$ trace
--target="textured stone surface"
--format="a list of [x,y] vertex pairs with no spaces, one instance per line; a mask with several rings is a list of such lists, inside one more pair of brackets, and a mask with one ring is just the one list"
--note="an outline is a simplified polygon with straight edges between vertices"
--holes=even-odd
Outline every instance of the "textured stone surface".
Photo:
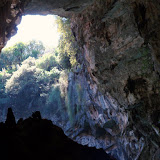
[[94,0],[73,0],[48,0],[44,1],[40,0],[30,0],[30,3],[27,4],[25,8],[25,14],[57,14],[61,16],[70,16],[75,12],[79,12],[86,8],[86,7],[92,3],[93,3]]
[[[100,130],[98,131],[105,134],[101,138],[103,140],[102,147],[112,154],[118,159],[122,160],[129,159],[153,159],[154,154],[157,155],[160,141],[159,132],[159,120],[160,116],[159,112],[160,108],[160,93],[159,88],[160,84],[158,71],[159,72],[159,40],[160,39],[159,32],[159,2],[157,1],[148,2],[144,1],[109,1],[99,0],[85,10],[81,13],[72,17],[72,29],[76,38],[79,43],[85,58],[87,71],[89,78],[87,78],[90,87],[89,91],[91,99],[93,105],[86,112],[91,125],[96,127],[94,128]],[[105,139],[108,139],[108,146],[105,146]],[[93,137],[99,138],[95,136],[97,132],[92,132]],[[84,142],[89,144],[89,140]]]
[[15,26],[15,21],[21,16],[22,12],[21,6],[25,5],[25,13],[38,14],[56,13],[60,15],[72,17],[72,30],[79,45],[81,52],[79,59],[79,64],[75,70],[69,76],[69,83],[68,92],[72,93],[70,108],[70,122],[58,122],[56,115],[53,119],[58,125],[62,126],[66,134],[78,142],[82,144],[99,148],[103,148],[106,152],[112,154],[117,160],[145,160],[160,159],[160,82],[159,78],[160,70],[160,8],[160,4],[159,0],[145,1],[147,0],[119,0],[73,1],[45,1],[45,5],[41,0],[32,0],[27,6],[27,1],[13,1],[16,5],[11,13],[11,3],[4,3],[7,1],[1,1],[0,5],[1,7],[0,11],[1,15],[0,23],[1,23],[0,33],[2,48],[6,41],[5,37],[10,37]]
[[0,52],[3,47],[4,47],[6,43],[10,38],[12,36],[16,34],[17,30],[17,25],[20,23],[22,14],[23,14],[24,3],[23,1],[15,0],[2,0],[0,3]]

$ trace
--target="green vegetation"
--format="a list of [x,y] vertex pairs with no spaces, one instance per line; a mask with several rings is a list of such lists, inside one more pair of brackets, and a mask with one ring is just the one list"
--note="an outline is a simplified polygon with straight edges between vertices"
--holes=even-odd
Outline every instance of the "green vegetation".
[[60,90],[58,85],[54,85],[49,93],[49,95],[47,99],[46,105],[43,112],[46,113],[44,114],[48,116],[46,117],[50,117],[54,114],[58,112],[61,112],[62,114],[62,108],[63,110],[62,104],[62,100]]
[[[58,17],[57,16],[56,22],[58,25],[58,31],[60,34],[60,39],[58,48],[58,52],[60,57],[60,63],[64,65],[65,68],[69,68],[73,67],[77,64],[76,55],[77,51],[77,47],[74,36],[73,35],[70,28],[70,23],[69,19]],[[70,61],[70,65],[69,63]]]
[[[13,107],[17,117],[25,117],[30,115],[33,111],[37,110],[41,110],[42,114],[52,117],[53,114],[58,113],[60,117],[64,118],[62,113],[68,111],[68,116],[72,123],[73,120],[74,112],[71,107],[73,97],[72,93],[73,89],[68,87],[68,75],[72,68],[77,64],[76,57],[77,50],[76,45],[74,38],[70,29],[70,24],[68,19],[57,17],[56,21],[58,26],[58,30],[60,33],[59,47],[53,50],[55,51],[46,52],[43,43],[35,40],[25,44],[20,42],[11,47],[4,50],[3,51],[0,56],[0,115],[1,111],[8,107]],[[78,101],[81,101],[82,96],[78,95]],[[77,85],[79,92],[81,92],[81,87]]]
[[68,91],[68,93],[65,100],[68,113],[69,117],[69,119],[72,125],[74,122],[74,116],[75,116],[74,112],[73,108],[74,110],[73,106],[75,98],[74,100],[73,96],[74,98],[73,87],[74,86],[69,86]]
[[79,111],[81,107],[80,105],[82,104],[83,98],[83,93],[82,89],[81,84],[77,84],[76,87],[77,92],[78,96],[78,104],[76,109],[78,110],[75,112],[79,112]]
[[45,70],[48,71],[52,70],[54,67],[59,67],[58,61],[56,56],[54,56],[56,55],[52,53],[50,54],[45,54],[37,60],[36,65],[37,63],[37,67]]
[[13,46],[6,49],[1,53],[0,58],[0,69],[1,71],[4,67],[9,73],[16,71],[23,61],[29,57],[34,57],[36,58],[41,55],[44,54],[45,49],[42,43],[43,42],[39,42],[32,40],[32,41],[26,44],[25,44],[21,42],[18,43]]
[[[6,95],[5,90],[5,86],[7,79],[9,79],[11,76],[11,74],[7,73],[5,69],[4,68],[1,72],[0,70],[0,96],[1,94],[0,98],[5,98]],[[1,101],[0,104],[1,106]],[[3,101],[2,102],[3,104]]]

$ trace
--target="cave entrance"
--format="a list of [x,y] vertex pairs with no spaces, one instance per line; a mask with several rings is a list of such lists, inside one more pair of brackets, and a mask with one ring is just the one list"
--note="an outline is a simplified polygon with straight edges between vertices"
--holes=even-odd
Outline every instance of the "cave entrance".
[[[41,94],[41,88],[44,88],[43,85],[47,86],[49,82],[43,83],[39,85],[40,81],[39,77],[42,81],[43,77],[47,78],[46,73],[50,74],[51,69],[47,69],[53,65],[54,65],[54,62],[49,66],[47,59],[49,60],[55,56],[55,51],[58,45],[60,35],[57,31],[56,15],[48,15],[44,16],[36,15],[27,15],[22,17],[21,23],[17,27],[17,34],[10,39],[0,55],[0,116],[0,121],[5,121],[8,107],[12,108],[16,117],[16,118],[25,117],[29,116],[30,111],[39,110],[40,101],[43,105],[44,98]],[[36,99],[41,96],[40,100],[36,100]],[[49,56],[44,57],[45,54]],[[38,74],[42,76],[38,77]]]
[[34,16],[29,15],[22,17],[21,23],[18,27],[18,30],[16,35],[10,39],[0,55],[0,121],[5,121],[8,108],[11,107],[17,120],[20,118],[26,118],[30,116],[34,111],[40,111],[45,118],[53,120],[55,114],[62,119],[62,111],[65,115],[66,110],[65,103],[66,90],[68,82],[68,74],[72,67],[76,66],[76,52],[74,46],[74,39],[70,27],[69,19],[64,18],[52,15],[43,16],[37,15]]

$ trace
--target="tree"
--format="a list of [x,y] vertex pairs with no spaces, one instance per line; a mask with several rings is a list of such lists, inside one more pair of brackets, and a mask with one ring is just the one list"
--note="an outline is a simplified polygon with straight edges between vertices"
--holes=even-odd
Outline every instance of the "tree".
[[29,57],[33,57],[38,58],[38,56],[43,54],[45,50],[45,48],[42,43],[43,42],[37,41],[35,41],[33,40],[28,43],[25,44],[21,42],[17,43],[11,47],[8,48],[4,50],[3,51],[0,56],[0,68],[2,71],[2,68],[6,68],[9,72],[13,72],[13,71],[17,70],[17,65],[20,66],[23,61]]
[[27,116],[28,115],[35,109],[40,106],[43,106],[45,103],[45,97],[41,95],[43,95],[46,94],[50,89],[49,85],[51,80],[49,75],[43,70],[40,69],[36,67],[36,59],[32,57],[29,57],[29,58],[22,62],[22,64],[17,71],[16,70],[8,81],[7,81],[5,86],[6,92],[11,99],[10,104],[15,110],[19,117]]
[[[60,97],[56,100],[53,95],[52,93],[52,97],[48,95],[50,95],[52,86],[59,82],[60,70],[57,69],[59,64],[58,63],[57,58],[58,57],[53,54],[44,54],[43,56],[38,59],[33,58],[35,57],[30,57],[23,61],[19,67],[17,71],[13,72],[12,76],[7,78],[8,79],[6,83],[7,84],[3,83],[2,87],[0,85],[0,89],[2,88],[2,89],[5,94],[5,91],[7,96],[10,99],[8,104],[13,107],[18,117],[22,117],[27,116],[33,111],[37,109],[40,110],[40,109],[44,110],[46,109],[42,109],[46,107],[52,108],[51,103],[54,102],[58,104],[58,106],[61,102],[60,101]],[[2,100],[4,103],[4,101],[3,95],[2,99],[0,96],[0,105]],[[5,76],[0,76],[1,80],[3,80]],[[56,89],[55,93],[59,94],[59,91]],[[47,98],[54,100],[52,101],[47,101]],[[47,102],[47,107],[46,104],[46,100]],[[7,100],[6,96],[5,100]],[[4,87],[5,84],[5,89]]]
[[16,63],[15,62],[17,58],[13,53],[13,47],[9,47],[11,48],[8,48],[4,50],[3,51],[0,56],[0,62],[1,60],[0,66],[1,71],[3,68],[4,68],[8,70],[12,70],[12,68],[14,68]]
[[26,59],[30,56],[36,58],[38,58],[38,56],[42,56],[44,54],[45,48],[42,42],[41,41],[37,41],[33,40],[31,41],[27,44],[26,44],[25,59]]
[[62,68],[65,69],[70,69],[71,67],[70,58],[71,57],[66,54],[61,54],[60,57],[59,63]]
[[68,60],[69,58],[70,64],[70,68],[71,66],[74,67],[76,65],[77,61],[76,62],[77,46],[75,40],[75,38],[72,33],[69,19],[63,18],[57,16],[56,21],[56,22],[58,26],[58,32],[60,33],[60,37],[58,49],[59,54],[60,58],[60,61],[67,64],[63,65],[69,67]]
[[[5,88],[6,81],[11,77],[11,74],[7,73],[5,69],[4,68],[1,72],[0,70],[0,99],[1,99],[5,97],[6,97]],[[3,99],[3,100],[4,100],[5,99]],[[2,100],[0,100],[0,101],[1,101]],[[0,102],[0,104],[1,104],[1,103]]]
[[24,58],[25,50],[25,44],[21,42],[20,42],[16,44],[12,47],[11,53],[13,54],[14,60],[14,65],[19,64],[20,66],[21,62],[26,58]]
[[38,65],[36,66],[47,71],[49,71],[53,69],[54,67],[58,67],[58,63],[57,58],[55,55],[56,54],[50,53],[52,54],[47,53],[49,54],[45,54],[37,60],[36,64]]

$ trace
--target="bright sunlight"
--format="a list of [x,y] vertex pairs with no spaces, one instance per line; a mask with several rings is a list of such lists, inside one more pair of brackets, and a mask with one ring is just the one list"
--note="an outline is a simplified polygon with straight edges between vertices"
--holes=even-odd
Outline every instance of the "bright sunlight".
[[[49,16],[34,16],[24,16],[21,23],[18,27],[18,32],[15,36],[11,38],[7,45],[0,55],[0,122],[5,121],[8,108],[10,106],[12,107],[13,111],[16,115],[16,119],[28,117],[35,111],[39,110],[44,118],[51,119],[55,114],[60,112],[62,116],[57,116],[64,120],[66,113],[66,108],[68,108],[67,113],[69,117],[68,117],[72,122],[74,115],[71,109],[74,107],[69,108],[72,97],[71,92],[67,92],[68,84],[68,76],[69,72],[73,70],[77,64],[76,56],[78,49],[74,37],[72,33],[69,19],[63,18],[62,17],[47,15]],[[79,93],[82,88],[79,88]],[[79,103],[82,100],[78,100]]]
[[25,43],[29,41],[34,40],[42,41],[42,42],[46,48],[47,47],[56,48],[58,44],[59,37],[59,33],[57,31],[57,26],[55,23],[55,16],[53,15],[42,16],[38,15],[33,16],[29,15],[25,16],[23,16],[20,25],[18,25],[18,29],[17,34],[10,39],[7,44],[5,48],[12,46],[16,43],[18,42],[22,42]]

